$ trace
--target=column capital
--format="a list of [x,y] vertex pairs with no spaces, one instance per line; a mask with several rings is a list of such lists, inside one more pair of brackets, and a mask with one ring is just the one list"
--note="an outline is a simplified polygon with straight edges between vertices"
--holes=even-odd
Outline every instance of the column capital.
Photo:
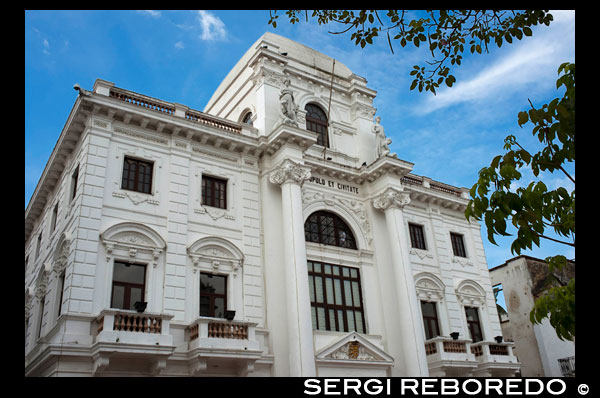
[[310,168],[303,166],[288,159],[285,159],[279,167],[277,168],[270,174],[269,179],[270,182],[275,184],[282,185],[283,183],[290,182],[298,184],[302,186],[303,183],[311,177],[311,173]]
[[410,194],[395,188],[388,187],[384,192],[377,197],[373,199],[373,206],[377,209],[385,211],[389,208],[395,207],[402,209],[406,205],[410,203]]

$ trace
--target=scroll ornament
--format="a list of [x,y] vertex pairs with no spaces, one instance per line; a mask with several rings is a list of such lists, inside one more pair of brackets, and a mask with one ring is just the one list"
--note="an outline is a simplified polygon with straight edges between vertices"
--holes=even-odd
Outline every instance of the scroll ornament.
[[406,192],[390,187],[385,190],[383,194],[373,200],[373,206],[377,209],[383,210],[384,211],[391,207],[396,207],[402,209],[406,205],[410,203],[410,194]]
[[295,163],[288,159],[285,159],[281,166],[276,169],[269,177],[269,182],[280,185],[286,182],[294,182],[301,185],[310,178],[311,172],[309,168],[305,168],[300,165]]

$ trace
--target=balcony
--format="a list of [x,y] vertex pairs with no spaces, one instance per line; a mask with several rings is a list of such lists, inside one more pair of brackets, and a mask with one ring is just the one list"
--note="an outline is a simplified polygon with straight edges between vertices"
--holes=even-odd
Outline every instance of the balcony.
[[473,374],[476,376],[487,377],[491,376],[498,377],[507,377],[514,376],[520,369],[520,365],[512,350],[514,343],[507,342],[501,343],[486,341],[482,341],[471,344],[470,349],[478,363],[477,371]]
[[229,321],[219,318],[201,317],[196,320],[187,328],[188,342],[188,359],[190,363],[190,374],[220,372],[215,368],[236,368],[239,375],[244,375],[253,370],[255,361],[261,357],[262,352],[255,335],[256,323],[240,321]]
[[575,356],[559,359],[558,360],[561,371],[563,377],[575,377]]
[[170,321],[174,316],[169,314],[143,313],[125,310],[108,309],[102,311],[96,318],[95,323],[97,332],[92,349],[92,356],[94,360],[94,374],[107,370],[111,363],[118,363],[127,358],[136,358],[148,363],[150,372],[156,376],[166,365],[166,359],[174,352],[173,337],[170,333]]
[[441,377],[450,376],[462,376],[469,375],[477,368],[478,363],[470,349],[470,340],[459,339],[455,340],[449,337],[439,336],[425,341],[425,348],[428,365],[431,376]]

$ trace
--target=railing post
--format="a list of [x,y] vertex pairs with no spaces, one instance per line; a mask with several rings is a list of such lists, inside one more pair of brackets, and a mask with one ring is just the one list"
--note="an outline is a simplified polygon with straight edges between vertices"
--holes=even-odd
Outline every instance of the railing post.
[[174,115],[185,119],[186,115],[186,113],[189,109],[190,108],[186,106],[178,103],[174,103],[175,110]]

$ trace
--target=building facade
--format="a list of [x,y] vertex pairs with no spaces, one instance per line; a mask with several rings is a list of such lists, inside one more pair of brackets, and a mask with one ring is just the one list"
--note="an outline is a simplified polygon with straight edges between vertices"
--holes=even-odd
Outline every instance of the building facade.
[[25,213],[26,246],[25,257],[25,374],[29,376],[133,376],[137,375],[194,376],[234,375],[253,376],[511,376],[520,369],[510,343],[494,340],[501,332],[478,223],[466,221],[463,212],[468,201],[468,191],[410,173],[414,165],[389,152],[390,141],[372,104],[377,91],[366,86],[366,80],[331,58],[281,36],[266,33],[251,46],[218,87],[203,112],[116,87],[113,83],[98,79],[91,90],[81,89]]
[[559,339],[548,318],[544,318],[541,324],[532,324],[530,320],[530,313],[536,300],[551,287],[561,283],[565,284],[571,279],[575,277],[575,262],[569,260],[566,267],[561,271],[556,271],[551,275],[546,264],[542,259],[521,255],[508,260],[503,264],[490,269],[490,275],[492,286],[502,288],[506,304],[506,316],[501,316],[501,327],[505,339],[514,342],[514,352],[521,364],[521,376],[526,377],[552,377],[575,376],[575,342],[568,341]]

